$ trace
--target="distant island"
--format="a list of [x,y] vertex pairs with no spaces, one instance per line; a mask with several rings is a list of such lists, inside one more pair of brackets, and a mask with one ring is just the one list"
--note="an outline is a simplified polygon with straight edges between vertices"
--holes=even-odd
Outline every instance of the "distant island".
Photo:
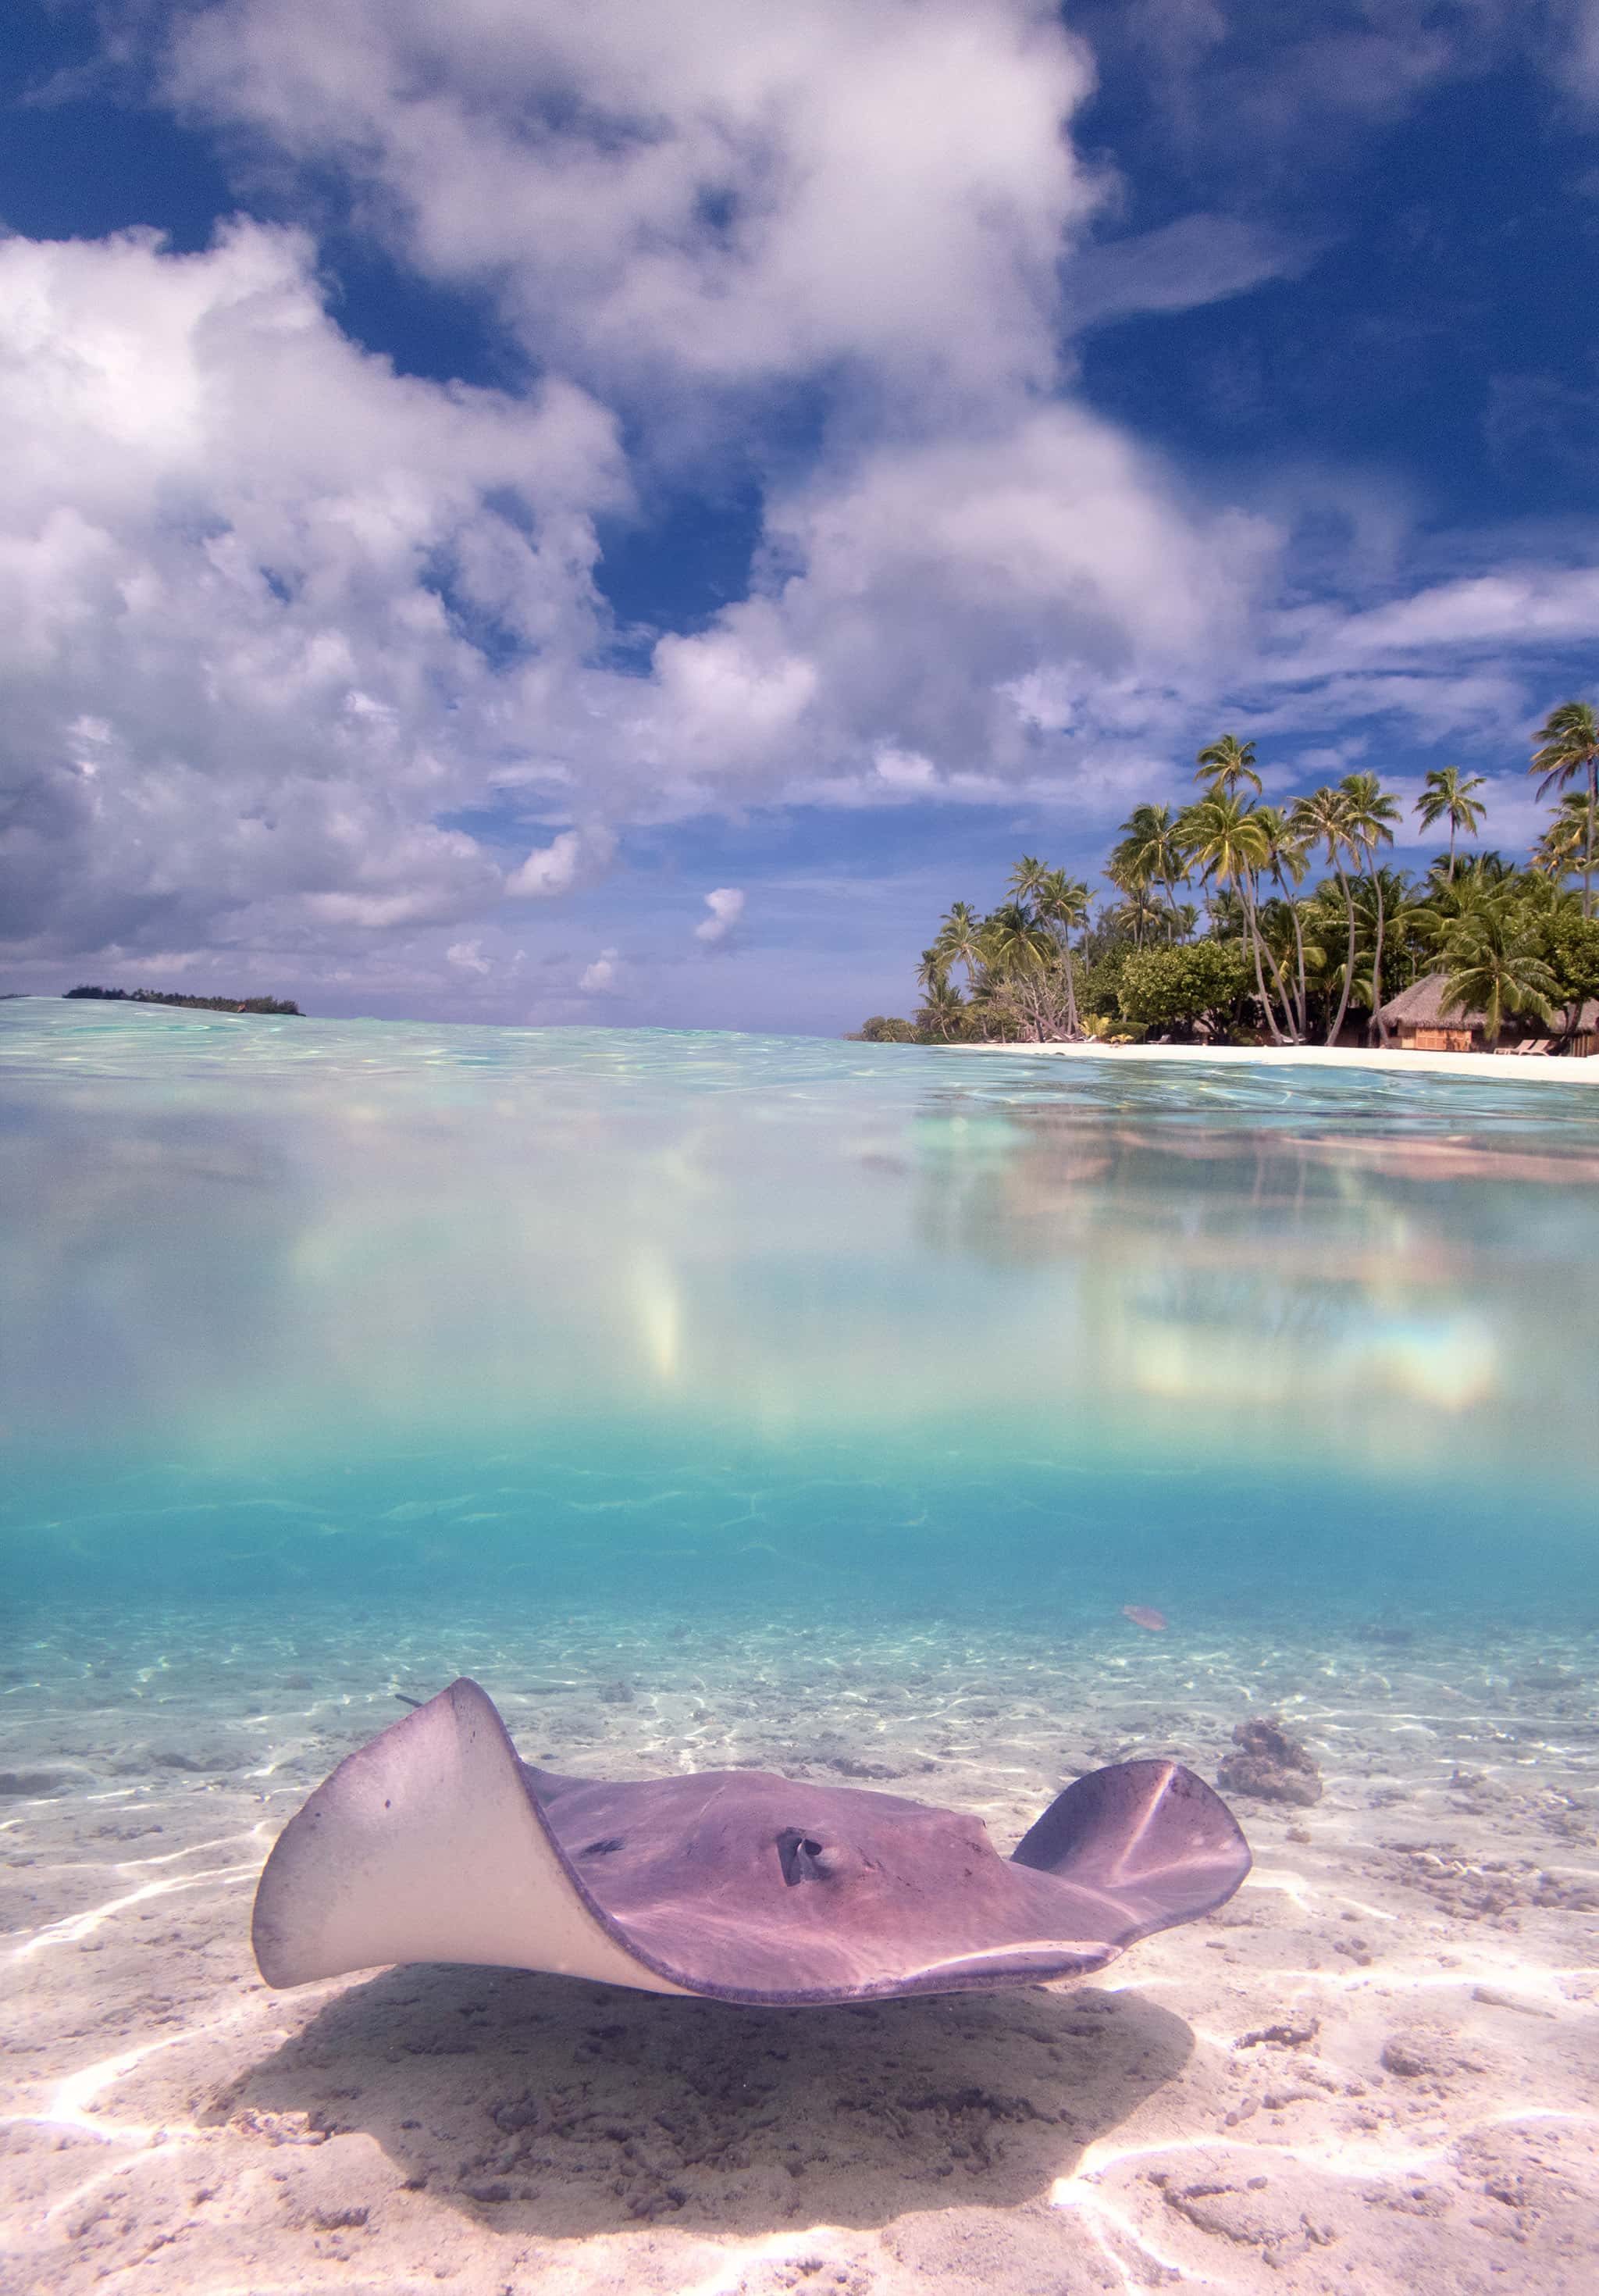
[[[1154,1041],[1283,1046],[1369,1042],[1423,1052],[1599,1053],[1599,931],[1593,882],[1599,849],[1599,709],[1578,701],[1554,709],[1539,732],[1530,764],[1542,796],[1562,791],[1523,868],[1491,850],[1459,850],[1484,819],[1483,778],[1448,766],[1428,772],[1414,807],[1423,830],[1447,824],[1449,840],[1420,882],[1380,862],[1401,823],[1400,806],[1375,773],[1358,772],[1280,804],[1264,802],[1254,743],[1226,734],[1198,752],[1194,776],[1206,793],[1189,806],[1136,805],[1104,868],[1117,898],[1095,909],[1089,885],[1028,855],[1012,871],[1006,899],[987,914],[959,900],[945,914],[916,971],[922,1000],[914,1018],[873,1014],[857,1038],[928,1044]],[[1322,874],[1308,894],[1299,888],[1319,863]]]
[[142,988],[134,991],[95,985],[79,985],[64,993],[67,997],[131,1002],[239,1013],[303,1017],[296,1002],[264,996],[240,998],[206,996]]

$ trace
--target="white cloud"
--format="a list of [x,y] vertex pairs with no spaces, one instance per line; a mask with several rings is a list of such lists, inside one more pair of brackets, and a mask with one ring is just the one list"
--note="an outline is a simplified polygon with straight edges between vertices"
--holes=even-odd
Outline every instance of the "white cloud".
[[459,971],[472,975],[487,976],[493,971],[491,961],[484,955],[481,939],[457,942],[448,947],[446,952],[446,961]]
[[1299,276],[1319,252],[1315,242],[1298,240],[1259,222],[1225,215],[1195,213],[1141,234],[1085,248],[1070,259],[1064,271],[1064,297],[1070,324],[1080,329],[1133,313],[1185,310],[1241,295],[1268,281]]
[[504,887],[507,895],[516,898],[547,898],[560,896],[602,875],[615,854],[616,839],[609,830],[598,826],[560,832],[546,848],[535,849],[520,866],[507,876]]
[[610,996],[621,993],[623,985],[620,975],[622,963],[618,948],[607,947],[585,970],[579,978],[578,989],[584,996]]
[[890,742],[882,742],[873,750],[873,761],[877,777],[890,788],[920,794],[926,794],[934,783],[935,769],[931,760],[917,752],[905,750]]
[[746,905],[746,896],[742,889],[721,888],[707,893],[703,898],[710,914],[694,928],[694,937],[704,943],[714,944],[723,941],[730,935],[741,919]]
[[226,942],[336,946],[407,927],[472,918],[500,894],[499,869],[472,837],[438,819],[484,793],[489,756],[502,754],[504,683],[474,636],[482,622],[515,634],[536,675],[582,657],[594,642],[594,507],[627,499],[611,418],[570,386],[553,381],[525,399],[406,380],[352,346],[324,314],[308,243],[297,234],[240,224],[203,255],[172,257],[148,234],[92,243],[0,242],[0,667],[8,693],[0,764],[15,801],[1,902],[16,942],[41,951]]
[[812,786],[819,762],[902,787],[918,760],[945,772],[979,766],[1003,783],[1037,770],[1035,729],[1123,735],[1148,728],[1152,699],[1168,716],[1173,684],[1203,685],[1243,641],[1257,600],[1272,578],[1281,536],[1267,519],[1197,504],[1119,432],[1080,408],[1062,404],[1030,410],[977,437],[883,445],[816,472],[767,508],[774,562],[795,570],[719,615],[705,632],[658,646],[655,745],[698,768],[704,788]]
[[541,357],[647,401],[652,418],[683,416],[683,388],[760,383],[847,362],[918,401],[1047,382],[1054,373],[1054,273],[1062,228],[1095,207],[1101,191],[1060,129],[1093,85],[1091,60],[1038,0],[661,0],[647,9],[570,0],[512,10],[500,0],[458,0],[446,19],[426,0],[230,0],[177,23],[169,64],[173,88],[189,105],[259,131],[295,160],[350,171],[369,218],[435,276],[489,282]]
[[[1599,568],[1553,569],[1529,565],[1439,584],[1402,599],[1338,619],[1330,635],[1331,649],[1342,658],[1435,651],[1503,651],[1505,647],[1589,643],[1599,626]],[[1313,627],[1317,618],[1313,611],[1305,618]]]

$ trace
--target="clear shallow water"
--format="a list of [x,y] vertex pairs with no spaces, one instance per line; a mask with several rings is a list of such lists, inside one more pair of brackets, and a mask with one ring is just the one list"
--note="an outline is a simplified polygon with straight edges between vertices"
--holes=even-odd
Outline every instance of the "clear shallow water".
[[1599,1090],[1562,1083],[1021,1058],[711,1035],[482,1029],[237,1018],[28,999],[0,1007],[7,1451],[0,1568],[20,1616],[79,1604],[209,1603],[220,1623],[554,1610],[723,1628],[757,1620],[1011,1621],[1068,1638],[1139,1602],[1205,1634],[1259,1619],[1559,1620],[1596,1613],[1591,1465],[1599,1326]]

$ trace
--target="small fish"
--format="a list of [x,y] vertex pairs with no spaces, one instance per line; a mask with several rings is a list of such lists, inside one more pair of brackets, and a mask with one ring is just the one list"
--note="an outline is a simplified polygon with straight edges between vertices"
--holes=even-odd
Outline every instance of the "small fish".
[[1168,1626],[1168,1619],[1160,1611],[1151,1607],[1138,1604],[1123,1605],[1122,1615],[1136,1626],[1152,1632],[1165,1631]]

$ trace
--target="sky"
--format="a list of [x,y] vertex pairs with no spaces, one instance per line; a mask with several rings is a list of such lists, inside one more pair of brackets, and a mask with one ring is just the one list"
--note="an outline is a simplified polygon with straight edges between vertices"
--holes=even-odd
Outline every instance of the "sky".
[[[0,988],[53,991],[79,981],[292,996],[319,1014],[835,1033],[915,1004],[915,960],[952,899],[992,905],[1023,851],[1094,881],[1131,805],[1189,798],[1196,749],[1226,730],[1256,742],[1269,795],[1374,769],[1407,808],[1435,766],[1487,775],[1488,841],[1519,855],[1542,817],[1526,767],[1535,727],[1557,702],[1593,693],[1599,611],[1599,0],[11,0],[0,62]],[[1394,858],[1419,869],[1436,848],[1407,814]]]

